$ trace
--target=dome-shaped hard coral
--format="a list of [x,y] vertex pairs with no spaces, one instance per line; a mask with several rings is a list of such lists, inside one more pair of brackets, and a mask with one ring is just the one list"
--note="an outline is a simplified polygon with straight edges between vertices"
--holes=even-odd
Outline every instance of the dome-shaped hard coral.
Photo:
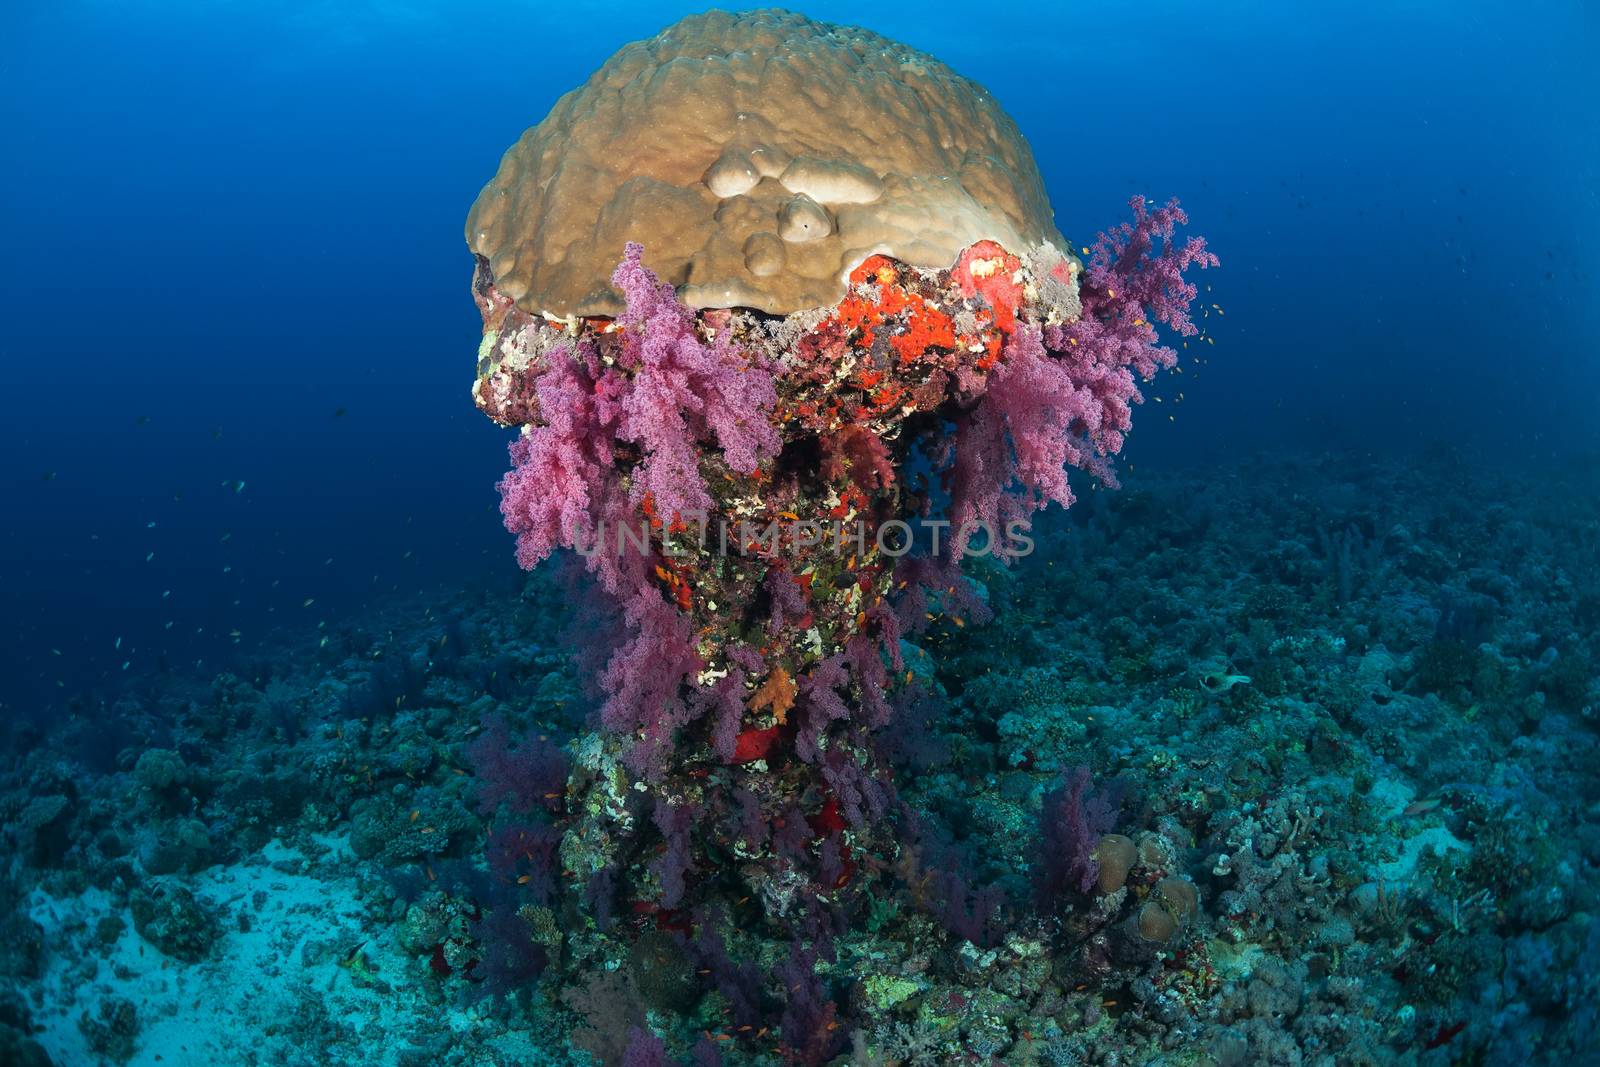
[[1110,893],[1122,888],[1126,882],[1129,872],[1138,860],[1138,851],[1133,841],[1124,835],[1108,834],[1101,838],[1094,851],[1093,856],[1098,866],[1097,887],[1101,894]]
[[528,313],[611,315],[623,306],[609,279],[626,241],[646,245],[654,268],[694,308],[745,306],[778,315],[837,303],[845,294],[849,272],[872,252],[931,269],[949,268],[963,249],[986,238],[1018,253],[1046,241],[1063,248],[1030,150],[1014,123],[982,88],[931,57],[863,29],[830,25],[779,9],[735,14],[715,11],[686,18],[651,38],[625,46],[581,87],[568,93],[508,151],[471,210],[465,231],[470,248],[487,260],[497,287]]

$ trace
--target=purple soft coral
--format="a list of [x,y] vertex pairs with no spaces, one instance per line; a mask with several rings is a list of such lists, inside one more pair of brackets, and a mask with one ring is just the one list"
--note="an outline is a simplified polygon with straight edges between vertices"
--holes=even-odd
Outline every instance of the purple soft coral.
[[481,735],[466,748],[465,753],[475,772],[478,806],[481,814],[492,815],[504,804],[514,815],[523,816],[539,811],[556,812],[564,806],[568,767],[564,751],[544,735],[531,729],[513,749],[508,727],[504,719],[495,717],[490,719]]
[[[506,526],[517,536],[518,563],[530,570],[559,547],[577,548],[604,588],[621,601],[629,636],[610,656],[602,679],[607,698],[600,717],[606,728],[635,739],[628,752],[629,767],[643,777],[658,779],[678,728],[706,711],[707,704],[686,702],[681,688],[700,668],[686,615],[662,597],[651,581],[648,552],[609,550],[619,530],[637,528],[641,511],[668,519],[707,513],[712,503],[699,465],[713,442],[728,468],[747,474],[778,451],[780,440],[770,418],[776,399],[772,371],[738,351],[725,330],[713,345],[700,341],[692,312],[642,262],[642,247],[630,242],[612,280],[625,296],[626,310],[615,320],[624,340],[616,366],[605,365],[588,340],[558,345],[546,353],[536,386],[543,423],[531,427],[510,447],[514,466],[499,484]],[[727,750],[738,723],[723,707],[718,716],[720,749]],[[618,468],[618,455],[637,448],[638,465],[626,475]]]
[[1041,863],[1035,877],[1035,890],[1041,907],[1051,911],[1059,905],[1066,893],[1086,893],[1095,886],[1099,866],[1093,855],[1100,838],[1115,826],[1118,790],[1096,792],[1091,785],[1091,774],[1086,766],[1064,772],[1059,785],[1046,795],[1041,816],[1042,822]]
[[[1164,323],[1186,337],[1197,333],[1188,311],[1199,290],[1182,276],[1192,264],[1204,268],[1219,266],[1219,259],[1209,251],[1203,238],[1190,237],[1180,246],[1173,245],[1175,227],[1189,222],[1176,197],[1153,211],[1148,210],[1142,197],[1129,200],[1135,218],[1097,236],[1083,288],[1085,316],[1103,317],[1102,312],[1113,307],[1125,311],[1143,310],[1144,316]],[[1155,368],[1135,361],[1134,366],[1144,376],[1151,374]],[[1144,336],[1153,343],[1154,334],[1152,330]]]
[[586,344],[577,352],[564,344],[546,355],[547,366],[538,378],[536,388],[545,422],[528,428],[510,447],[513,467],[497,485],[506,528],[516,536],[518,564],[530,570],[557,548],[594,544],[602,502],[595,491],[612,483],[611,458],[614,437],[596,404],[595,358]]
[[[1006,342],[1002,360],[978,405],[960,421],[950,478],[952,527],[1005,534],[1051,501],[1069,507],[1074,499],[1065,471],[1077,467],[1114,486],[1116,477],[1108,459],[1120,451],[1131,424],[1131,406],[1142,401],[1139,383],[1176,362],[1174,350],[1159,346],[1153,322],[1163,322],[1187,337],[1196,331],[1187,311],[1198,290],[1182,276],[1190,266],[1211,267],[1219,263],[1199,237],[1174,246],[1173,229],[1188,220],[1175,200],[1153,212],[1138,197],[1131,201],[1135,219],[1098,236],[1082,286],[1083,315],[1074,323],[1044,328],[1020,325]],[[971,537],[958,534],[953,548],[965,550]]]
[[725,330],[714,346],[703,343],[696,334],[693,312],[677,301],[671,286],[663,283],[642,262],[643,246],[630,242],[611,282],[623,292],[627,307],[615,322],[626,334],[625,354],[634,377],[631,390],[622,401],[619,438],[639,444],[645,456],[634,479],[633,497],[639,504],[649,498],[664,520],[709,511],[711,502],[698,466],[702,445],[714,438],[730,468],[741,473],[752,473],[762,459],[775,455],[781,443],[769,417],[777,399],[771,369],[752,364],[733,347]]
[[958,531],[954,549],[966,551],[973,532],[986,529],[995,540],[1051,501],[1069,508],[1074,500],[1065,468],[1070,465],[1106,477],[1105,466],[1090,443],[1103,425],[1107,410],[1095,387],[1105,377],[1090,359],[1047,354],[1036,326],[1020,326],[1004,347],[1004,358],[980,404],[964,420],[951,474],[951,524]]
[[629,1039],[622,1060],[622,1067],[675,1067],[675,1061],[670,1058],[665,1043],[659,1037],[647,1030],[635,1027],[629,1031]]
[[656,589],[643,584],[625,598],[624,615],[632,635],[610,656],[602,681],[607,698],[599,714],[606,729],[635,739],[625,757],[632,772],[652,781],[659,779],[673,745],[674,732],[701,711],[684,698],[683,689],[702,665],[694,648],[689,618],[662,598]]
[[817,969],[818,959],[831,956],[831,945],[792,943],[789,957],[773,969],[777,983],[786,993],[780,1026],[783,1044],[782,1053],[786,1062],[814,1067],[830,1061],[844,1044],[845,1032],[836,1021],[837,1007]]

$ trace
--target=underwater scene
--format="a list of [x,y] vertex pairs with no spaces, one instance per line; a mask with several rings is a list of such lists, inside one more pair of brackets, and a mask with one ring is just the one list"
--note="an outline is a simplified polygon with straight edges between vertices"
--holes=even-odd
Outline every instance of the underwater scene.
[[0,14],[0,487],[0,1067],[1077,1067],[1600,1065],[1600,64],[1600,9],[1585,0],[1479,1],[806,4],[790,9],[520,0],[8,0]]

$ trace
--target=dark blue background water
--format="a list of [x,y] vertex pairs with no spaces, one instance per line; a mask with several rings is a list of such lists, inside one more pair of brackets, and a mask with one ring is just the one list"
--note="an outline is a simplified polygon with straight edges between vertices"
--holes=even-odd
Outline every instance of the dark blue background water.
[[[513,139],[624,42],[650,35],[694,6],[443,2],[276,4],[9,0],[0,16],[0,511],[0,705],[8,714],[59,711],[157,668],[215,667],[277,626],[338,625],[380,593],[515,579],[493,492],[507,438],[474,411],[468,393],[478,333],[461,230],[466,208]],[[1064,232],[1080,243],[1123,216],[1129,194],[1180,195],[1225,265],[1213,273],[1212,363],[1167,384],[1163,408],[1148,407],[1129,450],[1136,463],[1216,460],[1260,449],[1407,449],[1445,440],[1530,470],[1594,452],[1600,399],[1600,140],[1592,101],[1600,97],[1600,16],[1581,2],[1299,4],[1209,2],[1126,4],[805,4],[808,15],[865,25],[933,53],[988,86],[1030,137]]]

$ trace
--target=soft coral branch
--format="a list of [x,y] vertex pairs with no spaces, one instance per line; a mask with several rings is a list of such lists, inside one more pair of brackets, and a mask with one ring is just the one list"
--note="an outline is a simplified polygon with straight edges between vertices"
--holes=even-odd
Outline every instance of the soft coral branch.
[[725,330],[711,346],[699,340],[692,311],[678,301],[672,288],[642,264],[643,246],[630,242],[611,282],[625,295],[626,307],[615,322],[624,332],[625,368],[633,373],[632,388],[622,402],[618,436],[641,445],[645,456],[634,478],[632,494],[636,503],[651,498],[659,514],[668,519],[710,510],[711,500],[699,470],[700,447],[714,440],[731,469],[747,474],[778,451],[780,441],[770,416],[777,399],[771,369],[754,363],[734,349]]
[[[1161,322],[1187,336],[1197,332],[1187,312],[1198,290],[1183,274],[1192,266],[1207,268],[1219,264],[1199,237],[1175,244],[1174,227],[1188,221],[1176,200],[1150,211],[1140,197],[1131,201],[1134,219],[1098,236],[1081,287],[1082,315],[1076,322],[1045,327],[1018,325],[1006,342],[1001,361],[976,407],[960,419],[950,479],[952,525],[959,531],[964,523],[983,524],[997,537],[1052,501],[1066,507],[1075,501],[1066,470],[1077,467],[1115,486],[1110,458],[1120,451],[1131,424],[1131,406],[1143,400],[1138,384],[1177,361],[1174,350],[1159,345],[1154,323]],[[953,548],[965,549],[971,539],[958,536]]]

